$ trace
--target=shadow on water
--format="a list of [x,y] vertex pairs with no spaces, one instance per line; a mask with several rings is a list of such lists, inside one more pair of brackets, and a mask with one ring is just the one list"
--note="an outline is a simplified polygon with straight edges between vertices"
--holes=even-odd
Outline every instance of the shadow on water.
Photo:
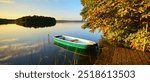
[[82,49],[70,46],[65,45],[58,42],[54,42],[55,46],[56,44],[57,46],[65,49],[71,51],[75,53],[82,54],[86,55],[90,53],[90,52],[93,53],[94,56],[96,52],[96,47],[94,47],[90,49]]
[[[54,46],[55,44],[56,46],[65,50],[71,51],[72,52],[74,57],[71,63],[70,62],[71,65],[82,64],[94,64],[95,59],[97,55],[97,51],[96,46],[89,49],[82,49],[70,46],[65,45],[57,42],[54,42]],[[66,61],[70,61],[71,60],[66,58],[68,54],[64,54],[65,58]],[[78,59],[79,58],[81,59]]]

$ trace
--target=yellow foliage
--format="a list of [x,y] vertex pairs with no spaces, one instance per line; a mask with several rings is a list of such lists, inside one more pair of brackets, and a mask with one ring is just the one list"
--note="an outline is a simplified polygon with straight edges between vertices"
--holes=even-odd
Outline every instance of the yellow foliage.
[[[144,46],[147,48],[149,48],[150,44],[148,43],[147,42],[150,42],[150,39],[147,39],[148,37],[146,36],[150,33],[148,32],[146,33],[142,30],[146,25],[148,23],[150,24],[148,20],[150,19],[150,0],[81,0],[82,3],[84,7],[82,11],[80,12],[83,14],[81,14],[84,20],[90,24],[86,24],[88,28],[89,26],[92,30],[93,31],[98,28],[102,30],[106,38],[110,40],[115,41],[116,43],[121,41],[123,44],[127,44],[132,48],[140,50],[142,50]],[[142,43],[146,41],[146,44],[144,43]],[[85,8],[87,9],[85,12]],[[146,37],[147,40],[145,40]],[[131,38],[132,36],[132,40]]]

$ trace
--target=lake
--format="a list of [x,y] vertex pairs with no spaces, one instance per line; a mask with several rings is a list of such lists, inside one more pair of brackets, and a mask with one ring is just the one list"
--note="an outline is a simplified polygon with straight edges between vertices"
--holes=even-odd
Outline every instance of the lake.
[[54,44],[53,40],[53,36],[58,35],[68,35],[70,36],[82,38],[94,41],[98,43],[99,40],[102,34],[102,33],[98,31],[98,30],[93,33],[88,29],[82,29],[81,26],[84,23],[57,23],[55,26],[42,28],[29,28],[17,25],[16,24],[0,25],[0,64],[3,65],[88,65],[93,64],[94,58],[95,58],[95,54],[93,53],[87,54],[83,54],[71,51],[63,48],[59,46]]

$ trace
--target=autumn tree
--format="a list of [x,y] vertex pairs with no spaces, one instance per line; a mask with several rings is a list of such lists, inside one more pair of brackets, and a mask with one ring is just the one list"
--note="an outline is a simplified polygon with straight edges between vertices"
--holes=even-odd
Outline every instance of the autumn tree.
[[108,40],[110,43],[124,46],[139,50],[146,51],[150,51],[150,25],[149,27],[150,21],[150,0],[81,0],[81,2],[84,7],[80,13],[84,20],[86,21],[82,27],[85,28],[89,28],[92,30],[90,31],[95,31],[97,29],[101,30],[104,34],[104,35]]

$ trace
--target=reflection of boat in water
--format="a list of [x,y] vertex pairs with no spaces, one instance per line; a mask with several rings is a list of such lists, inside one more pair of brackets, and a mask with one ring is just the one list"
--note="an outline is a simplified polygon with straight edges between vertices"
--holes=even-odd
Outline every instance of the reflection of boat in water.
[[83,49],[80,49],[75,47],[67,46],[65,45],[54,41],[54,44],[64,49],[74,52],[74,53],[87,54],[87,50]]
[[54,39],[54,44],[65,49],[72,51],[76,53],[85,54],[92,54],[90,53],[94,54],[96,50],[96,46],[97,48],[96,44],[97,46],[96,42],[91,41],[82,39],[81,38],[77,38],[68,36],[61,35],[63,36],[55,36]]
[[[65,45],[54,41],[54,43],[59,49],[60,47],[61,52],[62,50],[63,52],[64,53],[60,52],[62,54],[60,59],[59,58],[58,56],[57,59],[58,57],[57,62],[55,63],[60,63],[58,61],[61,61],[62,63],[61,58],[63,58],[62,56],[64,56],[64,60],[63,62],[67,63],[69,65],[90,65],[88,64],[93,65],[94,63],[97,55],[97,51],[96,48],[91,50],[77,48],[69,46],[67,46]],[[72,52],[67,52],[70,51]]]

